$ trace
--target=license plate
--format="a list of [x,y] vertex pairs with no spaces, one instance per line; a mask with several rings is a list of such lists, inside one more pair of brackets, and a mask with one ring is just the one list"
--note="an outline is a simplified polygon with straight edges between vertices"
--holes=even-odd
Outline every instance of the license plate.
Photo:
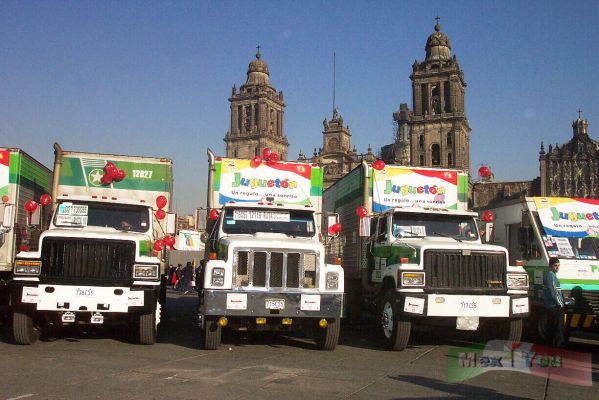
[[265,306],[266,309],[277,310],[281,310],[285,308],[285,300],[283,299],[266,299]]
[[93,298],[94,296],[94,288],[90,287],[76,287],[75,290],[75,296],[78,297]]

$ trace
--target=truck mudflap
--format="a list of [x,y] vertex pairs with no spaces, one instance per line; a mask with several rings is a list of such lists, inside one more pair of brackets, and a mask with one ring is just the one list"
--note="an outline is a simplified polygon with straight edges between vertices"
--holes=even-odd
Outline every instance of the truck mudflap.
[[412,317],[466,317],[470,316],[487,317],[523,318],[529,315],[530,309],[529,299],[527,296],[493,295],[461,295],[439,294],[428,294],[397,292],[397,301],[400,302],[400,306],[403,313]]
[[158,296],[158,286],[116,287],[93,286],[87,285],[41,284],[36,285],[29,282],[25,283],[13,281],[11,285],[11,301],[13,305],[18,304],[22,306],[28,306],[37,311],[58,312],[88,312],[113,313],[149,313],[154,310]]
[[345,293],[296,293],[235,291],[204,289],[202,293],[203,299],[200,312],[204,315],[211,316],[243,316],[274,317],[337,318],[342,317],[344,299]]

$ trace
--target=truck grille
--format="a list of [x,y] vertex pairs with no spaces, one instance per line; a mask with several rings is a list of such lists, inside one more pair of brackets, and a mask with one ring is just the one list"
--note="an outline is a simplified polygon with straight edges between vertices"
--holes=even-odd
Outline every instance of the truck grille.
[[61,282],[75,282],[79,284],[92,283],[96,284],[107,283],[111,284],[132,282],[132,274],[135,257],[135,242],[97,239],[63,238],[46,238],[42,245],[42,281]]
[[280,252],[265,250],[240,250],[235,253],[234,260],[234,268],[235,274],[234,281],[236,287],[278,288],[313,288],[317,287],[316,274],[317,257],[316,253],[300,252]]
[[472,289],[476,290],[487,289],[506,290],[506,281],[505,276],[507,271],[506,256],[501,252],[479,252],[473,251],[469,254],[459,250],[454,251],[448,250],[424,250],[424,269],[426,273],[426,288],[434,290],[439,289]]
[[599,292],[597,291],[582,290],[575,288],[573,290],[569,291],[564,290],[563,293],[564,297],[570,297],[574,298],[575,302],[575,307],[577,312],[588,312],[592,310],[593,315],[599,315]]

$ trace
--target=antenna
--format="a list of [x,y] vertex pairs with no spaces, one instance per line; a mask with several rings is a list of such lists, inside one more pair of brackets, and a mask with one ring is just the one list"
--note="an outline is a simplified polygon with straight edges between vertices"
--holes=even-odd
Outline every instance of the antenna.
[[334,113],[336,106],[336,54],[334,51],[333,58],[333,113]]

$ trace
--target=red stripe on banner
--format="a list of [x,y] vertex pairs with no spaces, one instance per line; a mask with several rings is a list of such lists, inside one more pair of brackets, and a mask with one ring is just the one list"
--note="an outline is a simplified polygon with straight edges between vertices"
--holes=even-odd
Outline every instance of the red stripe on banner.
[[7,150],[4,150],[0,151],[0,164],[7,166],[9,166],[10,156],[10,152]]
[[443,180],[454,185],[457,185],[457,172],[453,171],[436,170],[412,169],[414,172],[427,177],[442,179]]
[[576,200],[578,202],[599,206],[599,200],[597,199],[592,199],[578,198],[573,199]]
[[312,169],[310,165],[308,164],[285,163],[279,162],[268,161],[264,164],[274,169],[284,171],[288,171],[301,176],[309,180],[311,179],[311,173]]

